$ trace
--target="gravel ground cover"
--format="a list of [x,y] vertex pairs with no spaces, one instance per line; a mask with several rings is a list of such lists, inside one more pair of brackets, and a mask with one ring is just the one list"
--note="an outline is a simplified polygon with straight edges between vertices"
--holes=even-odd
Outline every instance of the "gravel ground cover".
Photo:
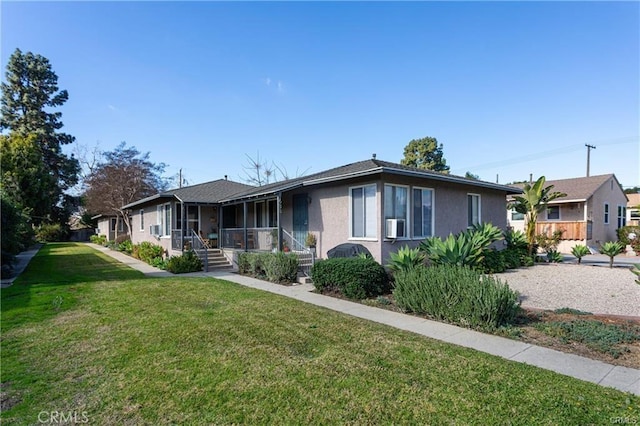
[[640,285],[635,283],[635,276],[630,270],[628,266],[617,266],[613,268],[603,265],[555,263],[557,264],[537,264],[532,267],[508,271],[496,276],[506,282],[511,288],[519,292],[523,307],[541,309],[555,309],[567,307],[596,314],[617,315],[640,317]]

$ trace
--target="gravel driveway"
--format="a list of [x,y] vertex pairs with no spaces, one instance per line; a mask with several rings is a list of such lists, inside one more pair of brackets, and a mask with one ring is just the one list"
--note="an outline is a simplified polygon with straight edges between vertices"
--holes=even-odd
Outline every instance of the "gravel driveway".
[[523,307],[547,309],[555,309],[567,307],[598,314],[610,314],[640,317],[640,285],[635,283],[635,276],[627,267],[619,266],[611,269],[606,266],[583,265],[559,263],[560,264],[537,264],[532,267],[511,270],[495,276],[520,293]]

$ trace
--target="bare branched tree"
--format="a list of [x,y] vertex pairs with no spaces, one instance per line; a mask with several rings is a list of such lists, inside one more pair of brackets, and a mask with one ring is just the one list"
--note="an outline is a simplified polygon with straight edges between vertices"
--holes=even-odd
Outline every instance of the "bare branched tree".
[[294,176],[290,175],[286,167],[281,164],[279,165],[272,161],[262,160],[258,151],[256,158],[254,158],[247,154],[245,154],[247,161],[245,165],[244,164],[245,174],[241,179],[249,184],[260,186],[292,178],[300,177],[305,175],[309,169],[308,168],[301,172],[297,168]]

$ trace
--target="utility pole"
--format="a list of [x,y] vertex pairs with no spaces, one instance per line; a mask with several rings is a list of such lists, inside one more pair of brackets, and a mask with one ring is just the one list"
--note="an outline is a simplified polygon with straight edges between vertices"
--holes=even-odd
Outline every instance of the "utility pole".
[[587,148],[587,162],[586,177],[589,177],[590,175],[590,150],[592,149],[596,149],[596,147],[592,145],[586,144],[585,145]]
[[182,188],[182,168],[180,168],[179,173],[179,188]]

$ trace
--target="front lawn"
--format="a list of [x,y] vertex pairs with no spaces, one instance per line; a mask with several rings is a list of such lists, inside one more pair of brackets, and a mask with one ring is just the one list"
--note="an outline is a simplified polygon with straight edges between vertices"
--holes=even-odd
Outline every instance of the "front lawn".
[[526,365],[436,341],[282,297],[219,280],[203,278],[145,278],[85,245],[75,244],[47,244],[12,287],[2,290],[2,372],[2,422],[8,424],[37,424],[43,412],[76,413],[78,421],[87,418],[91,424],[373,424],[386,423],[421,424],[608,424],[614,419],[640,419],[640,398]]

